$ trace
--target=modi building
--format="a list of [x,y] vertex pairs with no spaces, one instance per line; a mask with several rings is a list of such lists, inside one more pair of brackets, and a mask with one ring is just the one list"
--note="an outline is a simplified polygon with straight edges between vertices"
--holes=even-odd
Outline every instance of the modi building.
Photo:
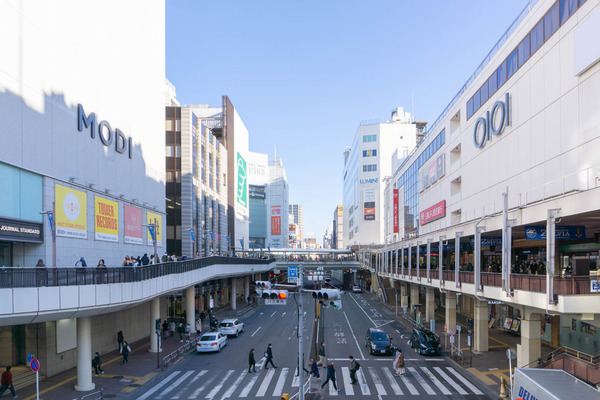
[[[373,279],[376,290],[398,292],[403,305],[421,312],[422,322],[433,320],[436,302],[445,308],[445,324],[449,332],[455,329],[457,311],[473,320],[474,350],[481,352],[493,351],[487,342],[489,329],[503,329],[521,336],[517,349],[517,366],[530,366],[548,353],[548,348],[569,349],[592,358],[600,353],[600,164],[600,6],[597,0],[542,0],[530,2],[437,120],[427,128],[427,133],[416,149],[393,174],[386,191],[385,244],[361,250],[362,259],[383,278],[381,286]],[[578,369],[592,368],[578,357],[573,357]],[[600,377],[586,379],[597,385]]]

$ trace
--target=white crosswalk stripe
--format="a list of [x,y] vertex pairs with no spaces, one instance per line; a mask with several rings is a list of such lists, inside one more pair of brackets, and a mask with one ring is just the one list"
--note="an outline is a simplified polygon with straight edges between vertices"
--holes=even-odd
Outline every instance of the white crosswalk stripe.
[[478,389],[470,382],[455,370],[451,367],[446,367],[447,371],[448,370],[455,376],[466,386],[474,393],[479,395],[483,395],[483,393]]
[[299,387],[299,381],[298,368],[296,368],[294,372],[294,377],[292,383],[292,387]]
[[[290,368],[270,369],[264,373],[248,373],[246,369],[240,370],[213,370],[209,369],[197,371],[173,371],[138,398],[142,400],[153,399],[187,399],[192,400],[201,398],[211,400],[256,397],[279,398],[284,392],[296,394],[299,384],[297,375],[292,376]],[[336,383],[340,391],[335,390],[331,381],[324,392],[330,396],[369,396],[373,395],[382,396],[396,395],[433,396],[460,394],[464,396],[469,394],[484,395],[479,389],[452,367],[429,367],[417,365],[406,369],[407,373],[402,376],[395,375],[394,370],[389,367],[371,366],[361,368],[356,375],[358,385],[352,385],[349,367],[340,367]],[[307,375],[304,379],[312,379]]]
[[368,367],[369,371],[370,374],[378,394],[381,395],[387,395],[387,391],[386,391],[376,370],[376,367]]

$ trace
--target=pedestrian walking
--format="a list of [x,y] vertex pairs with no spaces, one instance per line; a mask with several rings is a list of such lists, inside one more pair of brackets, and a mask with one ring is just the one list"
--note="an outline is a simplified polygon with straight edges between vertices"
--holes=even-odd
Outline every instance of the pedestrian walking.
[[255,352],[254,348],[251,348],[249,354],[249,359],[248,357],[249,364],[249,368],[248,373],[256,372],[255,362],[255,358],[254,353]]
[[202,324],[200,319],[199,318],[196,322],[196,330],[197,336],[201,336],[200,335],[202,331]]
[[396,371],[396,375],[401,376],[399,375],[404,375],[405,371],[405,369],[404,356],[399,348],[397,348],[395,357],[393,365],[394,370]]
[[123,344],[121,353],[123,357],[121,364],[122,366],[124,363],[128,363],[128,357],[129,355],[132,351],[131,347],[128,345],[127,341],[124,341]]
[[162,325],[162,327],[164,339],[167,339],[169,335],[169,325],[167,321],[165,320]]
[[326,367],[326,362],[325,343],[323,342],[321,342],[321,346],[320,344],[318,351],[319,359],[318,365],[325,367]]
[[185,329],[183,325],[184,324],[180,322],[177,328],[178,334],[179,334],[180,342],[181,344],[183,341],[184,337],[184,333]]
[[353,356],[349,356],[350,362],[351,360],[350,369],[350,373],[351,383],[354,384],[358,383],[358,381],[356,378],[356,373],[359,369],[360,368],[360,364],[355,360],[354,360]]
[[4,393],[8,388],[10,390],[13,397],[14,398],[18,397],[16,393],[15,392],[13,385],[13,379],[11,370],[11,366],[7,366],[5,372],[3,372],[1,377],[0,384],[1,384],[0,389],[0,396],[1,398]]
[[[299,376],[300,364],[300,360],[301,358],[299,354],[298,353],[297,362],[296,376]],[[302,369],[308,374],[310,374],[310,371],[305,368],[304,367],[304,363],[302,359]],[[312,358],[311,361],[312,363]]]
[[320,379],[320,377],[318,365],[315,359],[311,358],[311,369],[310,373],[317,379]]
[[191,328],[190,324],[186,324],[185,331],[185,339],[186,341],[190,341],[191,339]]
[[81,267],[87,267],[87,264],[84,258],[85,257],[80,257],[80,258],[75,264],[76,268],[77,267],[79,263]]
[[270,342],[265,352],[265,356],[266,360],[264,365],[264,369],[268,369],[268,363],[270,362],[273,368],[277,368],[273,363],[273,359],[272,346]]
[[203,310],[199,315],[200,321],[200,323],[203,324],[206,317],[206,315]]
[[169,325],[170,336],[174,336],[176,329],[176,325],[174,321],[172,320]]
[[100,371],[101,374],[104,374],[104,370],[102,368],[102,361],[100,356],[98,352],[96,352],[95,355],[94,360],[93,358],[92,364],[95,370],[95,375],[98,376]]
[[117,335],[118,345],[118,349],[120,353],[121,351],[123,346],[124,336],[123,338],[123,333],[122,331],[118,331]]
[[328,383],[330,381],[332,382],[335,390],[339,392],[339,389],[337,388],[336,381],[336,377],[335,368],[333,364],[334,363],[329,362],[328,364],[327,362],[327,372],[326,379],[322,385],[321,384],[321,389],[323,389]]

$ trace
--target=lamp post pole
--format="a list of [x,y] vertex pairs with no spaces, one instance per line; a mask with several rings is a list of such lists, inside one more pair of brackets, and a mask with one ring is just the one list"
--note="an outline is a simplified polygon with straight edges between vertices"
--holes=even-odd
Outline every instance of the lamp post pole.
[[56,228],[55,207],[55,202],[52,203],[52,211],[43,211],[39,213],[48,216],[48,217],[51,228],[52,248],[52,267],[56,267]]

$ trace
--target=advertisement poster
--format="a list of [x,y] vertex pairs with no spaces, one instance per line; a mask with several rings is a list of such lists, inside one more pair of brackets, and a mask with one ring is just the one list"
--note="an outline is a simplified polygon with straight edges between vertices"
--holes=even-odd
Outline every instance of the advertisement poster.
[[143,214],[142,209],[132,206],[124,205],[124,218],[125,222],[124,226],[125,230],[124,235],[124,243],[143,245]]
[[236,198],[238,203],[245,208],[247,208],[247,186],[248,188],[247,179],[247,164],[238,151],[237,156],[237,185]]
[[281,235],[281,206],[272,206],[271,209],[271,235]]
[[393,192],[393,232],[398,234],[399,230],[398,222],[399,214],[398,216],[399,208],[399,203],[398,205],[399,196],[398,189],[394,189]]
[[118,242],[119,236],[119,221],[118,217],[119,213],[118,202],[96,196],[94,197],[95,207],[95,240],[103,241]]
[[[155,227],[157,246],[160,247],[162,246],[162,222],[161,215],[147,211],[147,215],[146,222],[147,225],[154,224],[156,220],[157,227]],[[151,246],[153,245],[153,240],[151,235],[147,227],[145,227],[147,234],[147,244]]]
[[66,237],[87,239],[87,196],[86,192],[55,184],[55,194],[56,214],[55,218],[56,228],[56,235]]

